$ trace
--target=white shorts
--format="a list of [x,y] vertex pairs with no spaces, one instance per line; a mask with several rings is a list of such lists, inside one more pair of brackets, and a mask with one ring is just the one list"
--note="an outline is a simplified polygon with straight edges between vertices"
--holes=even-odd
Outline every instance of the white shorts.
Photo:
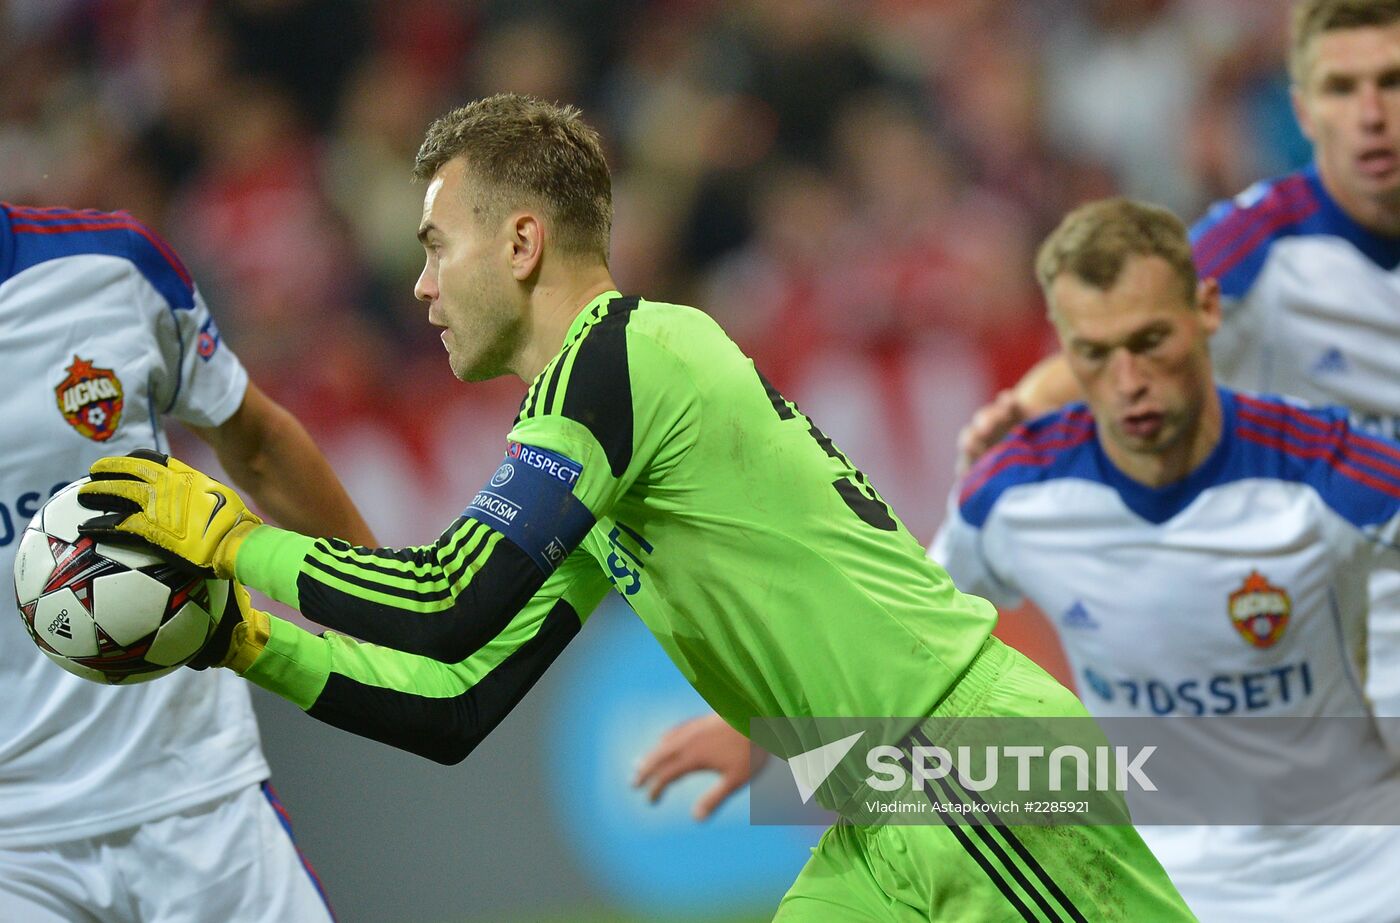
[[0,920],[34,923],[202,923],[209,920],[224,923],[325,923],[334,919],[317,878],[292,839],[289,818],[266,781],[216,801],[135,827],[92,838],[29,848],[0,848]]

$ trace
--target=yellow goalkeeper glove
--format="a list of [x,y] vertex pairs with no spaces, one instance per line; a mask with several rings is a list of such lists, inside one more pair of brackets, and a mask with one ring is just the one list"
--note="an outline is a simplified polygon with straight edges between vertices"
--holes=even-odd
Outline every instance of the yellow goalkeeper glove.
[[192,565],[225,579],[233,578],[236,553],[243,540],[262,523],[233,490],[177,460],[151,450],[139,449],[126,456],[101,458],[90,467],[92,481],[78,489],[82,505],[107,513],[89,520],[80,527],[81,533],[112,540],[135,536]]
[[202,648],[186,665],[201,670],[211,667],[228,667],[241,675],[249,668],[263,650],[270,636],[270,615],[253,607],[246,588],[235,580],[230,580],[227,603],[214,630]]

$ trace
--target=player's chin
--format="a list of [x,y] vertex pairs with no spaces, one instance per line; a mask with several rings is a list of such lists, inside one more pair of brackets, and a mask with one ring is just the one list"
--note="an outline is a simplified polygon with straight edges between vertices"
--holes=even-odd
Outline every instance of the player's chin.
[[476,380],[473,376],[473,357],[463,355],[460,351],[447,346],[449,368],[454,376],[461,381],[471,381]]
[[1389,153],[1383,156],[1355,159],[1350,165],[1350,176],[1355,192],[1371,198],[1390,199],[1400,192],[1400,155]]
[[1153,454],[1163,451],[1172,441],[1165,426],[1160,425],[1145,431],[1139,428],[1130,429],[1119,425],[1114,428],[1114,435],[1119,446],[1130,453],[1140,455]]
[[479,362],[472,363],[452,361],[451,366],[454,376],[460,381],[469,383],[486,381],[500,376],[504,371]]

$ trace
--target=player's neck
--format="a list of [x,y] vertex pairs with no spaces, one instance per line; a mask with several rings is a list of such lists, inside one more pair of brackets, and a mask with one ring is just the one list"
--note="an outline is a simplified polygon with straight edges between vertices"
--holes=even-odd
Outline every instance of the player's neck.
[[1320,167],[1319,174],[1323,187],[1332,199],[1345,214],[1368,231],[1386,237],[1400,237],[1400,190],[1389,196],[1370,197],[1362,195],[1351,195],[1339,184],[1330,181],[1324,169]]
[[617,287],[605,265],[561,275],[558,279],[540,280],[531,292],[530,331],[514,365],[514,372],[527,383],[532,382],[563,346],[565,336],[577,315],[600,295]]
[[1128,478],[1150,488],[1160,488],[1185,479],[1205,463],[1220,442],[1223,430],[1223,413],[1218,393],[1212,386],[1207,392],[1200,412],[1190,430],[1182,435],[1165,452],[1133,452],[1116,445],[1101,436],[1101,444],[1110,461]]

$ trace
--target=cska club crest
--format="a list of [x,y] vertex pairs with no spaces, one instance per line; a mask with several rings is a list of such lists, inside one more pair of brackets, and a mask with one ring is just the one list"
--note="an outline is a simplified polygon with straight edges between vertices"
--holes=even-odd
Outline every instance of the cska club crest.
[[96,368],[92,362],[74,355],[72,364],[66,369],[68,375],[55,389],[57,404],[66,421],[85,438],[100,442],[108,440],[116,431],[123,408],[123,389],[120,381],[111,369]]
[[1258,571],[1252,571],[1239,589],[1230,594],[1228,608],[1233,625],[1245,640],[1255,647],[1264,648],[1273,646],[1284,634],[1291,615],[1291,599],[1286,591],[1269,583]]

